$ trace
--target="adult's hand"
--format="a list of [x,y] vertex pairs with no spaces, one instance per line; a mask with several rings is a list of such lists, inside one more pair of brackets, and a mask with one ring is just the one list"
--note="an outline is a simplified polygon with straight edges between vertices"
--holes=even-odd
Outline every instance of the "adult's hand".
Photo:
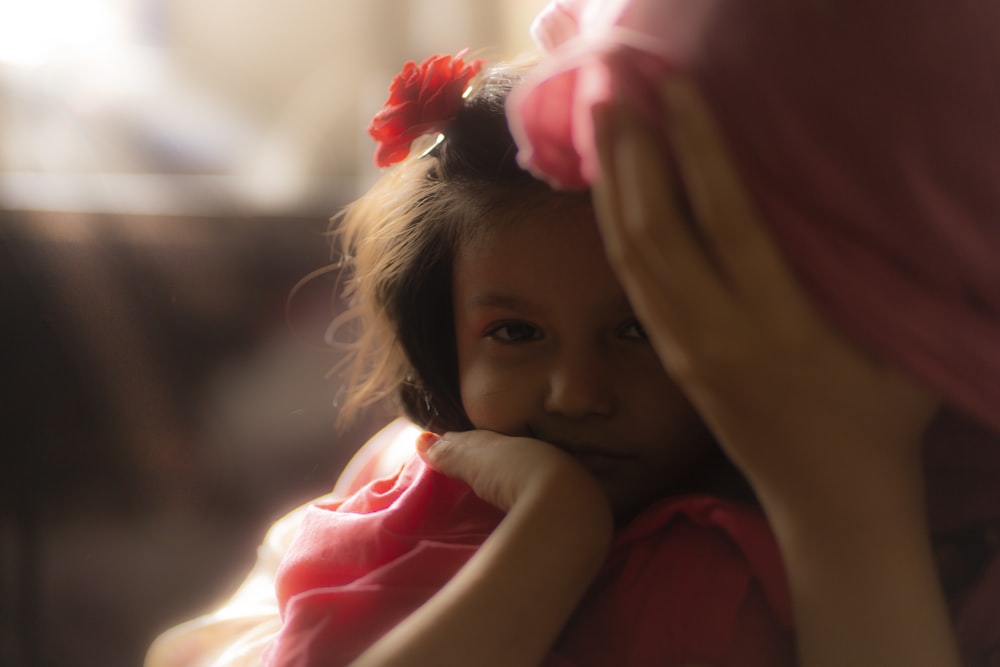
[[608,254],[666,368],[683,387],[733,459],[762,492],[801,494],[813,489],[823,494],[849,476],[905,467],[909,474],[919,474],[921,438],[937,402],[925,391],[849,341],[824,319],[807,297],[767,231],[730,158],[721,133],[694,85],[679,77],[662,86],[666,137],[652,131],[622,106],[598,108],[595,117],[602,177],[595,189],[595,203]]
[[691,84],[679,79],[663,86],[666,137],[648,130],[624,108],[598,108],[595,114],[602,174],[593,194],[608,255],[665,367],[680,384],[757,491],[774,529],[785,561],[795,610],[800,662],[807,667],[842,665],[958,665],[959,659],[931,554],[924,510],[920,450],[922,434],[937,405],[932,396],[846,339],[818,314],[769,237],[703,101]]

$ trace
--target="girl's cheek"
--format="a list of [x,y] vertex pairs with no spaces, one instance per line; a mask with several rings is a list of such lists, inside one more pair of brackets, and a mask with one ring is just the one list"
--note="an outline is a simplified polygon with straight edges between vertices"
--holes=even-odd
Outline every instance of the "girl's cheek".
[[466,414],[476,428],[492,430],[504,433],[519,432],[530,416],[530,408],[527,387],[515,377],[491,367],[474,367],[466,369],[461,378],[461,395]]

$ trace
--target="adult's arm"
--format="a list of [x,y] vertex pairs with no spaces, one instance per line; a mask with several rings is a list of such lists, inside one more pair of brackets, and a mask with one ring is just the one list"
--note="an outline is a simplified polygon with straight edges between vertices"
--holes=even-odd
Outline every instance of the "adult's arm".
[[938,667],[959,664],[955,642],[936,574],[925,516],[920,459],[921,436],[937,405],[933,397],[841,336],[812,306],[763,227],[704,102],[691,84],[678,77],[663,86],[665,135],[650,131],[621,103],[595,109],[601,177],[595,189],[598,216],[608,253],[665,367],[681,385],[755,489],[772,524],[785,561],[794,608],[801,664],[806,667],[900,665]]

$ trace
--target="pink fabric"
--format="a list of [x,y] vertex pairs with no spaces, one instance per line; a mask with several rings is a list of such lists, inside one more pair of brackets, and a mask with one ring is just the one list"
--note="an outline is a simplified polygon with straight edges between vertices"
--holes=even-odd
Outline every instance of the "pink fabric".
[[590,112],[593,104],[619,94],[630,96],[650,119],[659,118],[654,84],[677,70],[697,81],[724,130],[747,186],[794,267],[819,304],[845,331],[867,347],[937,389],[962,411],[1000,431],[1000,173],[1000,3],[965,0],[941,1],[795,0],[576,0],[554,3],[538,17],[535,33],[550,52],[526,85],[511,98],[509,115],[523,164],[559,187],[580,188],[592,182],[596,172]]
[[[656,504],[618,534],[604,568],[552,653],[547,665],[676,665],[698,663],[770,667],[793,664],[788,601],[779,555],[763,518],[753,510],[711,497],[691,496]],[[415,458],[394,478],[373,483],[352,498],[313,506],[279,571],[276,585],[285,626],[264,657],[270,667],[343,666],[428,598],[462,566],[503,517],[499,511],[478,499],[468,487],[431,471]]]

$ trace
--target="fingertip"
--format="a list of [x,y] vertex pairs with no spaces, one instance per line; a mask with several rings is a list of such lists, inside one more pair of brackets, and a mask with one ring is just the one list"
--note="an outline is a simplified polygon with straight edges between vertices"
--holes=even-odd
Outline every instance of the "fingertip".
[[438,443],[441,439],[440,436],[432,432],[425,431],[418,436],[415,444],[417,452],[422,456],[428,456],[434,445]]

